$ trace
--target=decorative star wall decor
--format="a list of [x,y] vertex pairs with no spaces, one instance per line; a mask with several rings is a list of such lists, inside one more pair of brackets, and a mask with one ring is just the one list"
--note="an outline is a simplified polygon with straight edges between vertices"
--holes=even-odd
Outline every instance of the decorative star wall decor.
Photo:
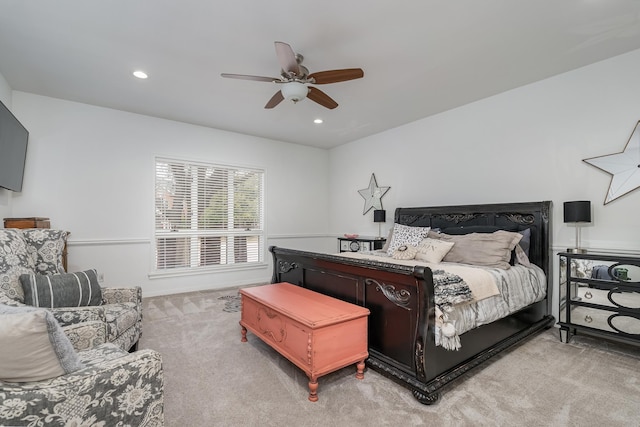
[[631,135],[623,151],[618,153],[586,159],[582,160],[612,175],[611,182],[604,201],[604,205],[640,187],[640,120]]
[[365,199],[363,214],[364,216],[370,209],[383,210],[381,199],[386,192],[391,188],[389,187],[378,187],[374,174],[372,174],[370,180],[369,187],[364,189],[358,190],[359,194]]

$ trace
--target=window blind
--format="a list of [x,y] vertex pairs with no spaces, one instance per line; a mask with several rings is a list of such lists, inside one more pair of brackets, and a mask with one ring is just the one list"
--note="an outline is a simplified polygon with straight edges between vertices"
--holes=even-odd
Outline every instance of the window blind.
[[239,167],[189,162],[171,159],[157,158],[155,174],[155,249],[157,270],[178,269],[197,269],[220,265],[243,264],[263,262],[264,232],[264,170]]

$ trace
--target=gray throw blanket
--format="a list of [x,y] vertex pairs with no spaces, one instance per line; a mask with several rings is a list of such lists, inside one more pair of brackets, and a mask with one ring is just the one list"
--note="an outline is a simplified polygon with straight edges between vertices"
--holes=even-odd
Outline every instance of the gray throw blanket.
[[442,323],[441,327],[436,329],[436,345],[439,345],[448,350],[458,350],[461,346],[461,341],[455,329],[455,322],[449,322],[447,313],[453,310],[454,305],[471,301],[473,300],[473,295],[468,285],[460,276],[449,273],[443,270],[436,270],[432,271],[434,283],[435,302],[442,314]]
[[473,301],[473,295],[467,283],[459,276],[447,272],[443,270],[433,270],[433,274],[435,298],[435,303],[439,306],[443,313],[451,311],[454,305],[461,303]]

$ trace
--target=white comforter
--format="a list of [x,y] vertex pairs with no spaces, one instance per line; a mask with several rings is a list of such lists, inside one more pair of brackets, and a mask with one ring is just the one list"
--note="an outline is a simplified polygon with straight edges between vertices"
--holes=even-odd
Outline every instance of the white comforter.
[[[383,262],[405,265],[420,265],[428,267],[432,270],[440,269],[461,276],[469,286],[475,298],[473,302],[454,306],[453,310],[444,313],[438,310],[436,314],[436,344],[449,349],[457,349],[461,347],[459,335],[474,328],[494,321],[517,311],[535,302],[542,300],[546,295],[546,277],[542,269],[532,263],[530,268],[522,265],[516,265],[506,270],[502,269],[450,263],[433,264],[414,260],[402,261],[394,259],[381,251],[359,253],[355,252],[342,253],[338,255],[352,258],[367,259]],[[486,282],[486,277],[490,277],[491,287]]]

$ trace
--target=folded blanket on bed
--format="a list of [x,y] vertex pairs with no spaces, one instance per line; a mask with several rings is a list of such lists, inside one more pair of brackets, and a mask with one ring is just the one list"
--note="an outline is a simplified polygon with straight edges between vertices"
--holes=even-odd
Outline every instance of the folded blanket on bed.
[[468,285],[460,276],[441,270],[432,270],[436,308],[436,325],[439,327],[440,331],[437,335],[436,345],[439,345],[448,350],[458,350],[461,346],[460,338],[456,331],[454,322],[449,322],[447,313],[454,309],[454,305],[464,303],[472,302],[474,297]]
[[471,290],[466,282],[459,276],[443,270],[433,270],[433,274],[435,301],[442,311],[449,311],[457,304],[474,301],[474,297]]

